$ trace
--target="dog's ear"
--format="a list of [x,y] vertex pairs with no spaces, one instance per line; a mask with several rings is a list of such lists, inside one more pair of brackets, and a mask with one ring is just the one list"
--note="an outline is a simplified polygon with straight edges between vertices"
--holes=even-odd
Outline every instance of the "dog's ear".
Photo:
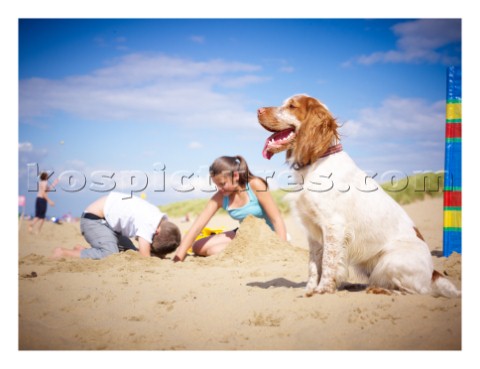
[[295,146],[293,150],[294,163],[299,167],[311,164],[323,155],[331,145],[335,138],[338,140],[339,136],[337,130],[338,126],[336,121],[325,107],[314,98],[308,98],[302,108],[306,109],[303,120],[296,134]]

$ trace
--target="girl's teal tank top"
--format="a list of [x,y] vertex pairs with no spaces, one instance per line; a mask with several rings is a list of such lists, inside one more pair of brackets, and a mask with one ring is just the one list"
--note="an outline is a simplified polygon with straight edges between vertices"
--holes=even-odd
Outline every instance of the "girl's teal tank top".
[[252,215],[258,218],[264,219],[269,227],[274,230],[273,226],[270,220],[262,207],[259,202],[258,199],[253,192],[247,183],[246,188],[249,198],[249,202],[245,205],[239,208],[229,209],[229,197],[224,195],[223,202],[223,207],[229,214],[232,218],[242,222],[245,217]]

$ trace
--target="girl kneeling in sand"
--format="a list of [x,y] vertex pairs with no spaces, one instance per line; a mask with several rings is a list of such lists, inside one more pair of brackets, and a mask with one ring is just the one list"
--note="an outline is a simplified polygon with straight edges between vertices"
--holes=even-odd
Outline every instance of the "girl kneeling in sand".
[[241,221],[249,215],[264,219],[271,229],[275,231],[282,240],[286,240],[286,229],[279,210],[267,188],[268,186],[265,180],[253,175],[250,171],[244,158],[240,156],[222,156],[214,161],[209,170],[211,178],[217,187],[218,191],[208,202],[205,208],[197,218],[177,249],[174,261],[183,261],[187,255],[187,251],[191,246],[194,253],[201,256],[210,256],[223,251],[236,235],[236,229],[207,237],[194,242],[196,238],[218,210],[223,207],[233,219]]

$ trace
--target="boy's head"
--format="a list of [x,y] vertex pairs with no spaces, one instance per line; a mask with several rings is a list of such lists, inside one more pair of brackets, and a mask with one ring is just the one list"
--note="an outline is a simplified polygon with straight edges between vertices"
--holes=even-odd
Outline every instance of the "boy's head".
[[165,255],[170,253],[176,250],[179,245],[181,241],[181,234],[179,228],[173,223],[165,219],[160,222],[159,232],[154,235],[152,242],[151,253],[156,256],[163,258]]

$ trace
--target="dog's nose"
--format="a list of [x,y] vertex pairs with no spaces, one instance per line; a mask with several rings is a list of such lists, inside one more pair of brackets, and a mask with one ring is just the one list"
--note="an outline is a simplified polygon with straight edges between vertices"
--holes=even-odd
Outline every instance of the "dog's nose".
[[262,115],[265,111],[267,109],[263,108],[259,108],[257,111],[258,116],[259,115]]

